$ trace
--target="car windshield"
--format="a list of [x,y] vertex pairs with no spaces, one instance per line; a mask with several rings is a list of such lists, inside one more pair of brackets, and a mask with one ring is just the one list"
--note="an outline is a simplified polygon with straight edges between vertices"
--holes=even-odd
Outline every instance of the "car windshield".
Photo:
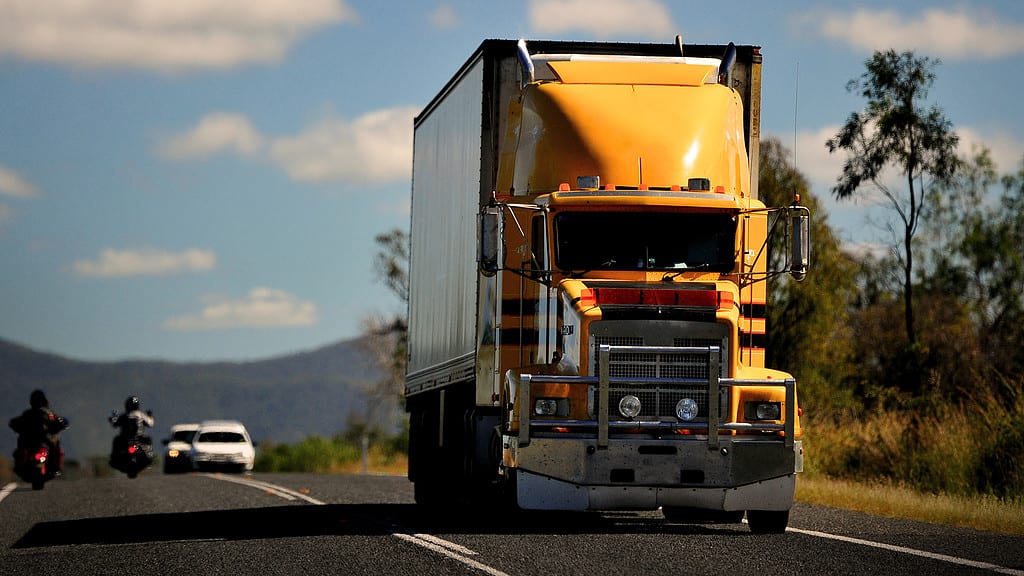
[[198,442],[219,443],[245,443],[245,437],[241,434],[237,432],[223,431],[213,431],[209,432],[204,432],[199,435]]
[[196,433],[196,430],[179,430],[174,432],[172,436],[172,440],[180,442],[191,443]]
[[644,212],[561,212],[554,218],[555,260],[558,270],[579,272],[597,269],[626,270],[644,269],[667,270],[684,270],[691,269],[727,272],[734,267],[736,222],[731,214],[719,213]]

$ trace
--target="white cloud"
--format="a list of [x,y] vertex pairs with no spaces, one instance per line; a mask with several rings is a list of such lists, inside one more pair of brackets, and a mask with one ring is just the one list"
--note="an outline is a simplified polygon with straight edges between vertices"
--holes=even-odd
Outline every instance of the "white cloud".
[[224,151],[230,151],[242,154],[251,154],[257,152],[263,144],[262,137],[245,116],[237,114],[215,113],[202,118],[195,128],[184,134],[176,136],[161,144],[158,151],[163,156],[173,159],[200,158],[209,157]]
[[202,118],[194,129],[158,144],[157,153],[169,159],[205,158],[219,153],[231,153],[271,163],[286,171],[296,181],[317,183],[346,181],[365,182],[381,182],[406,180],[410,177],[412,157],[412,120],[419,109],[407,107],[373,111],[352,121],[334,117],[325,118],[293,136],[270,137],[259,133],[245,116],[219,113]]
[[442,30],[454,28],[459,24],[459,18],[454,8],[448,3],[441,3],[434,11],[429,14],[428,18],[430,23],[433,28]]
[[297,40],[321,27],[357,19],[355,13],[341,0],[136,0],[125,2],[112,2],[108,0],[48,0],[41,2],[21,0],[0,0],[0,55],[8,54],[26,60],[53,62],[78,67],[114,67],[176,71],[196,69],[223,69],[251,63],[265,63],[279,61]]
[[351,122],[334,118],[325,120],[296,136],[277,139],[271,144],[270,155],[274,162],[286,170],[293,179],[304,182],[357,181],[379,182],[408,179],[411,173],[412,153],[412,120],[418,110],[414,108],[398,108],[371,112]]
[[819,27],[822,36],[846,42],[855,47],[869,51],[892,48],[899,50],[918,50],[928,55],[953,60],[1006,57],[1024,53],[1024,24],[1004,21],[993,14],[965,8],[954,10],[934,8],[924,10],[915,16],[905,17],[895,10],[877,10],[859,9],[851,13],[829,12],[803,15],[800,20],[811,26]]
[[664,4],[657,0],[530,0],[528,9],[532,30],[537,33],[554,35],[574,31],[588,32],[602,39],[618,35],[641,36],[669,40],[679,31]]
[[1016,173],[1021,166],[1021,162],[1024,157],[1024,143],[1014,135],[1004,132],[985,134],[970,127],[961,127],[956,130],[959,137],[958,154],[964,157],[970,157],[974,146],[983,146],[989,149],[992,159],[996,165],[997,172],[1001,174]]
[[163,324],[166,329],[185,331],[242,328],[291,327],[315,325],[319,319],[316,305],[309,301],[303,301],[282,290],[261,287],[251,290],[244,298],[236,299],[215,295],[205,297],[205,307],[197,314],[170,318]]
[[[841,172],[845,156],[845,152],[830,153],[826,145],[827,140],[839,133],[840,125],[828,125],[815,130],[805,130],[797,132],[795,150],[791,150],[795,167],[809,180],[813,192],[818,196],[830,194],[829,189],[835,185],[837,177]],[[787,147],[793,148],[792,137],[785,137],[779,136],[779,140]]]
[[122,250],[106,249],[94,260],[81,260],[74,262],[73,269],[78,276],[93,278],[114,278],[144,276],[165,276],[191,272],[205,272],[213,269],[216,265],[216,255],[210,250],[192,249],[177,253],[151,248]]
[[14,171],[0,164],[0,195],[10,196],[24,198],[28,198],[37,196],[38,192],[35,186],[25,180]]

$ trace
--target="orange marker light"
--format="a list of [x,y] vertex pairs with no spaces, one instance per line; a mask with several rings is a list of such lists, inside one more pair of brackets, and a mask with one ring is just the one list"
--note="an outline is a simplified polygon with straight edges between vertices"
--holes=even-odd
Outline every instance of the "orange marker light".
[[591,307],[597,305],[597,295],[595,289],[589,288],[581,290],[580,301],[581,306],[587,307]]

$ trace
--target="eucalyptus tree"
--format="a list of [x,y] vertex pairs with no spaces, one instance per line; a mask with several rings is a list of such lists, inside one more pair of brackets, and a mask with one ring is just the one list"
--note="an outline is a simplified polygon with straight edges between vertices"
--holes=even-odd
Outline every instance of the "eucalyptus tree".
[[[940,61],[914,55],[912,51],[898,52],[891,50],[877,51],[865,62],[866,72],[847,83],[848,92],[858,92],[867,102],[864,110],[852,112],[836,136],[826,141],[829,152],[846,151],[847,155],[841,174],[832,190],[837,199],[847,199],[871,189],[878,191],[898,217],[902,230],[892,230],[896,235],[894,252],[900,257],[903,275],[904,324],[908,343],[912,350],[918,343],[914,319],[913,297],[914,237],[937,190],[951,181],[958,167],[956,152],[958,138],[938,105],[926,106],[925,100],[935,79],[934,69]],[[890,184],[891,170],[895,170],[903,184]]]

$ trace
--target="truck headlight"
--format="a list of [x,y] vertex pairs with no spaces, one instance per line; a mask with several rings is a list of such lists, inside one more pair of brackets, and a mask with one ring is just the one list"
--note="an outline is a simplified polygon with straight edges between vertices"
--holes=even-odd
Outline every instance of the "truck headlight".
[[545,416],[556,416],[567,417],[569,414],[569,400],[566,398],[540,398],[535,400],[534,411],[534,415]]
[[691,421],[697,417],[699,409],[697,402],[690,398],[683,398],[675,405],[675,413],[678,419],[682,421]]
[[754,402],[746,402],[744,409],[744,416],[746,420],[781,420],[781,402],[774,402],[756,401]]
[[635,418],[640,412],[642,407],[639,398],[633,395],[625,395],[620,399],[618,407],[621,415],[627,418]]
[[557,411],[557,401],[554,399],[539,399],[535,401],[534,413],[537,415],[546,415],[548,416],[555,415]]

